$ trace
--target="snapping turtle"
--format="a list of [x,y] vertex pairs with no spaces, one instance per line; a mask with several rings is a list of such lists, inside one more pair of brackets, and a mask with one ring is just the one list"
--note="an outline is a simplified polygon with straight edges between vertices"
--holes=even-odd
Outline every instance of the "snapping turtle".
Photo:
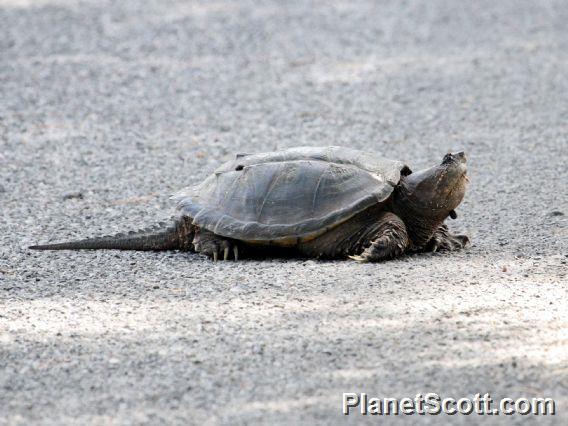
[[447,154],[439,165],[414,173],[403,162],[390,160],[358,150],[332,146],[328,147],[302,147],[260,154],[237,154],[235,159],[224,164],[200,184],[180,191],[172,197],[176,201],[180,215],[172,224],[130,233],[71,242],[29,247],[44,250],[84,249],[162,250],[175,249],[195,251],[217,259],[238,259],[243,252],[267,254],[271,250],[321,258],[350,258],[363,262],[390,259],[411,251],[455,250],[464,247],[469,240],[465,235],[451,235],[443,221],[448,217],[457,218],[455,210],[462,200],[467,184],[465,153]]

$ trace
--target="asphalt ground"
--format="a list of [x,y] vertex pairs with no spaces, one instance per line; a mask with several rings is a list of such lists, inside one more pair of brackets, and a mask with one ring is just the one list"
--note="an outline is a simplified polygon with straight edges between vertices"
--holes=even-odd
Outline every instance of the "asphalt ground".
[[[564,1],[259,1],[126,1],[0,0],[0,424],[340,424],[360,421],[415,424],[505,424],[536,421],[532,416],[418,416],[375,418],[341,414],[342,392],[364,392],[377,397],[410,397],[431,391],[454,399],[489,392],[493,398],[548,397],[556,399],[558,415],[538,418],[539,424],[565,424],[568,395],[568,225],[568,3]],[[437,163],[448,150],[463,149],[468,153],[471,185],[451,229],[469,234],[473,246],[460,253],[415,255],[380,264],[283,259],[213,263],[198,255],[174,252],[30,252],[27,245],[137,229],[171,216],[170,193],[201,180],[236,152],[256,152],[301,145],[345,145],[407,161],[415,170]]]

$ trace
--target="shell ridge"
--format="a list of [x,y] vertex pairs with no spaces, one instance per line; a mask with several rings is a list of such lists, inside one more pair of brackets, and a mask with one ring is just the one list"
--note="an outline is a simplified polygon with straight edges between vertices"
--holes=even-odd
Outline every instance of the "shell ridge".
[[268,199],[276,184],[280,179],[283,174],[283,168],[284,167],[280,166],[280,170],[272,176],[272,178],[262,202],[260,207],[257,213],[257,219],[260,223],[262,216],[263,210]]
[[322,172],[319,177],[314,191],[314,195],[312,201],[312,207],[311,211],[312,217],[315,213],[315,209],[317,198],[321,184],[322,181],[324,176],[328,171],[330,167],[330,165],[328,165]]

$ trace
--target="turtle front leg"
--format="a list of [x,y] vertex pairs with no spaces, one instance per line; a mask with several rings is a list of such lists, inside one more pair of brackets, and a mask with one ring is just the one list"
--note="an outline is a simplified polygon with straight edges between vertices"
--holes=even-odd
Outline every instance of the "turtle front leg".
[[192,243],[196,252],[206,255],[216,261],[220,259],[225,260],[229,260],[231,256],[235,261],[238,260],[239,254],[239,250],[235,240],[227,239],[212,232],[200,229],[195,231],[195,236]]
[[426,252],[447,251],[454,251],[459,250],[465,247],[469,244],[469,238],[465,235],[454,235],[449,232],[447,225],[443,224],[438,227],[438,228],[431,239],[426,245],[422,251]]
[[376,262],[384,260],[392,259],[401,255],[407,250],[410,242],[404,222],[399,217],[392,213],[386,213],[379,218],[381,222],[378,231],[368,247],[367,247],[358,255],[348,257],[360,262]]

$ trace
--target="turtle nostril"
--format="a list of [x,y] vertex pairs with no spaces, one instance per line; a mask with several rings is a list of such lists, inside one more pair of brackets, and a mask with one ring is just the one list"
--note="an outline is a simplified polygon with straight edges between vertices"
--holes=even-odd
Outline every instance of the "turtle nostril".
[[453,154],[449,153],[445,155],[443,159],[442,163],[445,164],[451,161],[452,159],[452,155]]

